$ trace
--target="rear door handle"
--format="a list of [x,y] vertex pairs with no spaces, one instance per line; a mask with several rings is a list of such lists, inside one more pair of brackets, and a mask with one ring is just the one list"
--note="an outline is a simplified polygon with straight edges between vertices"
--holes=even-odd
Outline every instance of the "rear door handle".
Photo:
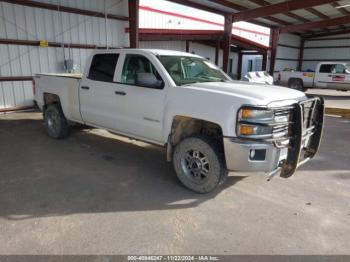
[[91,87],[85,86],[81,86],[81,89],[89,90],[90,88]]
[[126,94],[126,92],[122,91],[115,91],[115,94],[118,95],[125,96]]

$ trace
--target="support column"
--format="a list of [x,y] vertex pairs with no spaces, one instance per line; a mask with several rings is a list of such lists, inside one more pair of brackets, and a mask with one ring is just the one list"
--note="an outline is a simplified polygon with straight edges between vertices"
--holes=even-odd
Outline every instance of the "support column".
[[242,76],[242,67],[243,53],[240,51],[239,50],[238,57],[237,72],[237,79],[240,80]]
[[190,41],[188,40],[186,40],[186,52],[189,53],[190,49]]
[[263,53],[262,56],[263,57],[262,62],[262,71],[267,71],[267,53]]
[[232,28],[232,24],[233,18],[231,14],[226,14],[225,17],[224,27],[223,42],[223,72],[224,70],[227,74],[228,72],[228,68],[230,51],[231,47]]
[[219,58],[220,44],[221,44],[219,39],[218,41],[217,39],[216,43],[215,52],[215,63],[218,67],[219,63]]
[[139,0],[130,0],[128,1],[129,13],[129,36],[130,48],[138,48],[139,46]]
[[271,30],[271,41],[270,45],[271,49],[270,54],[270,63],[269,74],[273,76],[275,67],[276,56],[277,52],[278,45],[280,32],[280,29],[276,28],[275,28]]
[[299,57],[297,69],[298,71],[302,71],[302,68],[304,53],[305,40],[303,37],[301,40],[299,52]]

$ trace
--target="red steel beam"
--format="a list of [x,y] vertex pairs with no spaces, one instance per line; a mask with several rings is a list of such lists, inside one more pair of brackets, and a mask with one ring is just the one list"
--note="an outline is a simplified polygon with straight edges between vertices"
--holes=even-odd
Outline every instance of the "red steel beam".
[[228,14],[226,16],[225,14],[223,41],[223,70],[226,72],[228,72],[229,57],[230,53],[232,36],[232,15]]
[[328,26],[335,26],[350,23],[350,15],[345,16],[336,18],[319,21],[300,24],[291,25],[281,28],[281,33],[290,33],[300,31],[304,31],[309,29],[313,29],[324,28]]
[[[16,45],[31,46],[40,46],[40,41],[38,40],[32,40],[12,39],[6,39],[0,38],[0,44]],[[99,46],[86,44],[70,43],[66,43],[65,42],[64,47],[69,48],[89,49],[104,49],[107,47],[105,46]],[[62,47],[62,43],[56,42],[48,42],[48,47]],[[110,47],[113,48],[118,48],[116,47]]]
[[262,65],[262,71],[267,71],[267,53],[265,53],[261,56],[263,56]]
[[129,26],[130,30],[129,31],[129,37],[130,47],[133,48],[138,48],[139,46],[139,0],[130,0],[128,1],[129,13]]
[[276,59],[277,49],[279,40],[280,30],[278,29],[272,29],[271,32],[271,48],[270,59],[270,63],[269,74],[273,76],[274,72],[275,65]]
[[271,5],[258,8],[239,12],[240,13],[236,13],[234,17],[234,21],[247,21],[252,19],[257,18],[265,17],[271,15],[283,13],[295,10],[302,9],[315,6],[324,4],[328,4],[332,2],[335,2],[337,0],[310,0],[304,1],[296,0],[293,0],[289,1],[276,4],[271,4]]
[[[51,4],[28,0],[0,0],[0,2],[7,2],[13,4],[21,5],[31,7],[45,9],[56,11],[60,11],[64,12],[77,14],[95,17],[105,18],[105,14],[101,12],[97,12],[89,10],[75,8],[64,6],[62,6]],[[128,17],[117,15],[111,14],[107,14],[107,18],[112,19],[126,21],[128,21]]]
[[302,67],[304,55],[305,43],[305,39],[301,39],[300,47],[299,52],[299,58],[297,68],[298,71],[302,71]]
[[242,60],[243,56],[242,52],[239,52],[238,55],[237,71],[237,79],[240,80],[242,76]]
[[0,82],[18,81],[32,81],[33,79],[33,77],[31,76],[1,76],[0,78]]

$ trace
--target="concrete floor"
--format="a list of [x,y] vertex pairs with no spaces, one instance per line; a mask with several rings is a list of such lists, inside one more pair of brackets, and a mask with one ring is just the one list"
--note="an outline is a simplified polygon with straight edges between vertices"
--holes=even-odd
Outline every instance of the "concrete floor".
[[224,187],[210,194],[200,195],[190,192],[178,182],[171,165],[166,162],[163,150],[147,144],[120,139],[102,130],[74,130],[69,138],[64,140],[54,140],[46,136],[40,113],[15,113],[0,116],[0,254],[197,254],[350,254],[350,120],[327,117],[324,140],[318,157],[300,169],[292,179],[275,178],[268,183],[263,174],[251,174],[231,175]]

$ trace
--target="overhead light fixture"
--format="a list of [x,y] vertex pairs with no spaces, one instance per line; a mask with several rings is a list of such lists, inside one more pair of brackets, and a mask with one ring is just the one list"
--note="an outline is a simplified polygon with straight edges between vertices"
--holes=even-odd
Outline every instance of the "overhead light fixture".
[[350,7],[350,4],[346,4],[348,5],[343,5],[335,7],[338,9],[343,8]]

